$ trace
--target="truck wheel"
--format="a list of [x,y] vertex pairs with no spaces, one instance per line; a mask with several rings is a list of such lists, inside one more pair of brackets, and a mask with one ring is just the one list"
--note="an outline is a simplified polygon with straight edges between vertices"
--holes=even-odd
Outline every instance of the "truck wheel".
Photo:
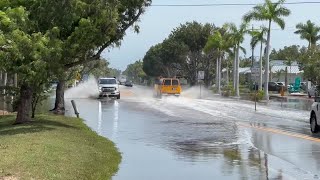
[[312,133],[316,133],[319,132],[319,125],[318,127],[316,115],[313,114],[311,117],[310,121],[310,125],[311,131]]
[[120,99],[120,93],[117,97],[117,99]]

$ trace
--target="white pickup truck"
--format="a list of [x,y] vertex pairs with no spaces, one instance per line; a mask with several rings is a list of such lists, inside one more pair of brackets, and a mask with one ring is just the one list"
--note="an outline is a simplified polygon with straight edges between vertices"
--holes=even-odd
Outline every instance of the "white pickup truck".
[[120,99],[120,93],[119,86],[117,82],[116,78],[101,78],[98,80],[99,96],[100,97],[117,97],[115,98]]
[[318,96],[315,97],[315,101],[312,105],[312,107],[310,115],[310,125],[311,131],[312,133],[316,133],[320,131],[320,125],[319,127],[320,119],[320,97]]

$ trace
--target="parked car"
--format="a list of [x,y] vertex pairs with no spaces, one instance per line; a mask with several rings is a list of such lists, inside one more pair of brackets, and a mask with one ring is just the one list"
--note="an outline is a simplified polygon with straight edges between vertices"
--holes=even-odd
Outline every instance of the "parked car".
[[315,101],[312,105],[310,116],[310,128],[312,133],[316,133],[319,132],[320,128],[319,124],[320,120],[319,122],[320,116],[320,107],[319,109],[320,101],[320,97],[315,97]]
[[279,92],[280,91],[282,86],[284,89],[285,92],[286,90],[287,92],[288,88],[289,87],[285,86],[285,82],[276,82],[277,84],[280,88]]
[[[280,92],[281,88],[282,87],[275,82],[269,82],[268,85],[268,91],[275,91]],[[264,89],[264,84],[263,87]]]
[[133,85],[132,81],[126,81],[125,84],[125,86],[129,87],[133,87]]
[[318,86],[312,86],[309,90],[308,88],[308,92],[306,93],[308,93],[308,97],[311,98],[311,97],[315,97],[315,94],[316,96]]

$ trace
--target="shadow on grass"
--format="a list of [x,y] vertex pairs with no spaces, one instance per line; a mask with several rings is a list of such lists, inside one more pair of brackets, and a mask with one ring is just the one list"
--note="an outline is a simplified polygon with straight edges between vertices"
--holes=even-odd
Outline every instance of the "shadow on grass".
[[1,121],[5,119],[0,119],[0,136],[3,135],[12,135],[23,134],[36,133],[46,131],[50,131],[54,130],[58,128],[76,128],[78,127],[71,126],[60,122],[48,120],[44,120],[40,118],[40,120],[36,120],[25,124],[16,125],[12,125],[14,121],[13,121],[12,117],[10,120],[6,119],[5,121]]

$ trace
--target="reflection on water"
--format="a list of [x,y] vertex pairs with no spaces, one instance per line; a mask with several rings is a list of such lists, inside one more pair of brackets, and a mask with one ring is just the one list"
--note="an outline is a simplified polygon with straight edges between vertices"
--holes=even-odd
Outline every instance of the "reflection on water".
[[269,104],[269,105],[274,106],[276,106],[284,108],[296,109],[301,110],[305,110],[310,111],[311,109],[311,105],[312,105],[314,101],[313,99],[295,98],[271,98],[272,100]]

